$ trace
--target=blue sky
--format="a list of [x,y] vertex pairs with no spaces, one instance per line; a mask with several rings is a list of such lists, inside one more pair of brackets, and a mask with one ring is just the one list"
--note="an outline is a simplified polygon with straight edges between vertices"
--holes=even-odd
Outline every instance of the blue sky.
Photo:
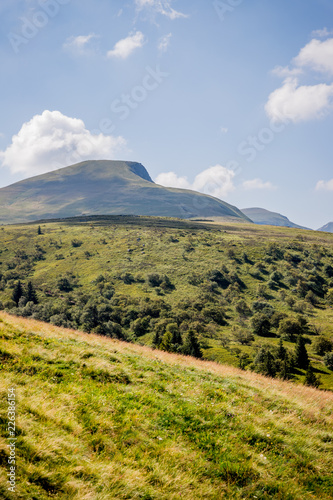
[[194,189],[214,195],[241,208],[257,206],[282,213],[298,224],[318,228],[333,219],[332,127],[333,123],[333,5],[331,0],[282,0],[268,2],[264,0],[189,1],[181,0],[2,0],[0,6],[1,109],[0,122],[0,188],[21,179],[91,158],[127,159],[143,163],[153,178],[161,184]]

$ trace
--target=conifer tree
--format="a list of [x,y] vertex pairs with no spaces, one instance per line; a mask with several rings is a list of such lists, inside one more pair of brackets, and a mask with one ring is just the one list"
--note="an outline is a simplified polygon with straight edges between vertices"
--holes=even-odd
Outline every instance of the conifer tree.
[[38,226],[37,233],[38,235],[42,235],[42,233],[41,226]]
[[16,284],[13,291],[12,297],[13,301],[16,303],[17,307],[20,299],[23,295],[23,290],[20,279]]
[[157,330],[156,330],[154,335],[152,343],[154,347],[158,348],[159,345],[161,341],[161,336],[159,331]]
[[309,364],[309,360],[307,352],[305,345],[305,340],[303,336],[299,335],[297,339],[297,341],[295,351],[295,363],[296,367],[303,369],[307,368]]
[[278,349],[277,357],[281,360],[285,360],[286,356],[286,350],[283,346],[283,342],[281,338],[280,339]]
[[279,377],[283,379],[284,380],[288,380],[292,378],[293,365],[293,361],[291,357],[289,356],[287,352],[286,352],[283,360],[281,360],[280,365]]
[[32,302],[35,304],[39,303],[38,302],[38,300],[36,292],[31,281],[29,283],[28,281],[27,290],[25,296],[26,296],[27,302]]
[[196,335],[193,329],[190,329],[187,336],[183,349],[183,353],[186,355],[192,356],[198,358],[202,358],[202,353],[200,345]]

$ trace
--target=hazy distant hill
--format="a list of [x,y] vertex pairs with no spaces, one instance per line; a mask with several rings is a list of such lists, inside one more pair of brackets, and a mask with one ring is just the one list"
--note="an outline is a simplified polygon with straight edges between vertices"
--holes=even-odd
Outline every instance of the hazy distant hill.
[[333,222],[329,222],[329,223],[318,229],[318,231],[328,232],[333,233]]
[[188,190],[163,187],[154,183],[146,170],[140,163],[117,161],[87,161],[24,180],[4,188],[0,189],[0,223],[9,223],[31,221],[43,218],[53,218],[78,216],[83,214],[88,215],[117,214],[177,217],[186,219],[196,217],[209,217],[218,216],[233,220],[248,221],[247,217],[238,209],[214,197]]
[[256,224],[265,225],[269,225],[287,227],[293,228],[308,229],[302,226],[300,226],[292,222],[286,217],[278,213],[272,212],[265,209],[259,208],[247,208],[240,210]]

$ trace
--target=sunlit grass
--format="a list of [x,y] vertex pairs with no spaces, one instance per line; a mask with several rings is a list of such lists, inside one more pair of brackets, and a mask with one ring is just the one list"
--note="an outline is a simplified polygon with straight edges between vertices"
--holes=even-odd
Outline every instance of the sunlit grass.
[[[148,347],[119,342],[91,334],[86,334],[0,313],[1,379],[0,383],[1,441],[0,493],[2,498],[122,499],[253,499],[332,499],[333,432],[333,393],[271,379],[233,367],[153,350]],[[18,399],[17,414],[18,436],[17,449],[18,469],[17,496],[11,496],[6,487],[6,443],[5,422],[7,389],[14,385],[17,389]]]

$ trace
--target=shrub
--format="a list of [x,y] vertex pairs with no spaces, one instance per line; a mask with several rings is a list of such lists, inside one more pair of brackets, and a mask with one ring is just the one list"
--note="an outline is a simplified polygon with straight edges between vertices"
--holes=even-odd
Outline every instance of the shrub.
[[59,290],[65,292],[69,292],[73,290],[73,288],[68,278],[64,277],[65,278],[60,278],[57,283],[57,286]]
[[152,273],[147,276],[147,278],[148,284],[152,287],[159,287],[162,283],[163,279],[159,274],[155,273]]
[[71,242],[72,247],[80,247],[83,243],[82,241],[77,239],[73,239]]
[[122,275],[121,278],[124,283],[130,285],[136,281],[131,273],[126,273]]
[[254,341],[254,337],[252,333],[246,330],[238,329],[237,329],[232,333],[235,340],[242,345],[249,345]]
[[205,319],[209,321],[213,321],[219,325],[223,326],[227,324],[225,317],[224,311],[222,310],[220,306],[212,304],[209,305],[208,305],[203,309],[202,310],[202,314]]
[[271,325],[269,317],[265,314],[261,313],[256,313],[253,317],[251,322],[253,330],[253,333],[260,336],[266,337],[270,336],[271,332]]
[[148,332],[151,318],[150,316],[144,316],[146,317],[136,319],[132,324],[132,330],[134,334],[138,337],[145,335]]
[[333,342],[330,340],[324,337],[320,337],[315,340],[313,345],[315,353],[321,356],[325,355],[327,353],[332,351],[333,349]]
[[246,300],[240,300],[236,303],[235,308],[237,313],[242,317],[247,317],[252,315],[252,311],[251,310],[245,301]]
[[226,274],[222,274],[221,271],[215,269],[215,270],[210,271],[207,276],[208,280],[212,282],[217,284],[221,288],[225,289],[229,286],[231,282],[229,278],[224,275]]
[[304,385],[311,386],[317,388],[318,388],[321,383],[321,382],[320,378],[315,375],[317,374],[315,374],[312,366],[310,362],[309,364],[306,373],[304,381]]
[[324,362],[326,367],[333,371],[333,353],[327,353],[324,357]]

